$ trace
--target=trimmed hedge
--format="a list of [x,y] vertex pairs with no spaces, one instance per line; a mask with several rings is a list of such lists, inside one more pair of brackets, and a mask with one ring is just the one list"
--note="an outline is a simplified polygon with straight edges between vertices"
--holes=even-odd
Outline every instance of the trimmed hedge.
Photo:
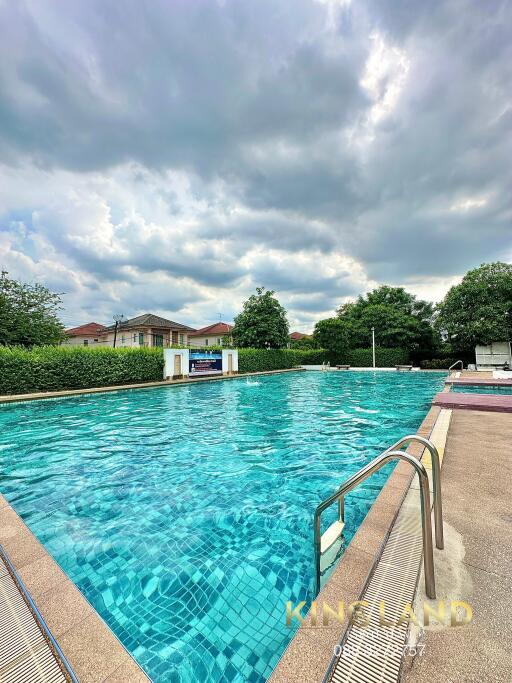
[[[253,349],[241,348],[239,352],[239,372],[250,372],[290,368],[300,365],[318,365],[328,361],[331,365],[342,364],[348,364],[355,367],[371,367],[373,363],[372,349],[352,349],[341,355],[321,349],[309,350],[289,349],[275,350]],[[392,367],[398,364],[405,364],[409,362],[409,352],[403,349],[385,348],[376,347],[376,366],[381,367]]]
[[128,349],[99,348],[95,349],[78,346],[60,346],[56,347],[38,347],[28,350],[17,348],[0,348],[0,394],[12,394],[87,388],[145,382],[162,380],[163,374],[163,356],[162,349],[154,348]]
[[[410,355],[408,350],[399,348],[386,348],[376,347],[376,367],[393,367],[396,365],[409,363]],[[355,367],[371,367],[373,363],[372,348],[360,348],[358,349],[352,349],[347,352],[347,359],[345,362]]]
[[304,364],[321,364],[324,360],[328,360],[326,352],[318,350],[276,349],[262,349],[240,348],[238,351],[238,365],[240,373],[284,369],[289,369]]
[[447,369],[459,359],[453,358],[445,358],[443,359],[433,359],[420,361],[420,367],[423,369]]
[[[15,394],[88,388],[155,381],[163,379],[163,348],[90,348],[79,346],[61,346],[57,347],[38,347],[31,349],[0,347],[0,394]],[[309,350],[289,349],[275,350],[241,348],[239,352],[239,373],[293,368],[300,365],[318,365],[329,361],[331,365],[348,364],[353,366],[368,367],[372,365],[372,349],[353,349],[342,356],[320,349]],[[407,351],[400,349],[386,349],[376,348],[376,361],[378,366],[385,367],[406,363],[409,357]]]

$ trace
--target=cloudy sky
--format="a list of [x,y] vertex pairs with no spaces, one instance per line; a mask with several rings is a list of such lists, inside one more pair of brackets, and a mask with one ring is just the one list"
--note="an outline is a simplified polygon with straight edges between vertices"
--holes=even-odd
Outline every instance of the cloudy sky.
[[110,322],[114,314],[158,313],[195,326],[233,317],[244,299],[259,284],[276,290],[295,329],[309,331],[317,319],[330,315],[337,305],[381,283],[402,285],[424,297],[436,301],[469,268],[487,260],[512,260],[512,2],[493,0],[114,0],[0,0],[0,265],[13,276],[42,283],[64,294],[63,320],[69,325],[90,321]]

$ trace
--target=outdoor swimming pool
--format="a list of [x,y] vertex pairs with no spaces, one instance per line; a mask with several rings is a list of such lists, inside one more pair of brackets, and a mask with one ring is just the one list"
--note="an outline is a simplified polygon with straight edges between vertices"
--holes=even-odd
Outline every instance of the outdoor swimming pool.
[[[167,683],[265,681],[293,634],[285,625],[285,602],[313,599],[312,519],[315,506],[365,463],[403,435],[418,428],[435,393],[442,389],[445,373],[305,372],[177,386],[0,405],[0,490],[152,678]],[[382,469],[346,499],[346,542],[352,537],[390,473]]]

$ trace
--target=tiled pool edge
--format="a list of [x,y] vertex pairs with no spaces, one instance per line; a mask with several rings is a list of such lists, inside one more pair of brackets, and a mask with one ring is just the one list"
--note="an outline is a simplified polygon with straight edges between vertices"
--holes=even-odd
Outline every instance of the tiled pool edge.
[[305,368],[298,367],[275,370],[240,373],[229,375],[225,375],[169,380],[122,385],[118,385],[80,389],[63,390],[48,392],[37,392],[24,394],[0,395],[0,403],[7,403],[34,400],[57,398],[86,394],[92,394],[126,390],[146,389],[158,387],[170,386],[174,386],[224,380],[233,380],[247,377],[278,374],[292,372],[305,372]]
[[[359,599],[370,578],[413,480],[414,473],[405,463],[400,462],[392,473],[317,599],[318,613],[322,613],[323,602],[336,611],[340,600],[346,606]],[[346,632],[348,625],[346,620],[343,624],[332,619],[329,626],[310,626],[306,617],[286,649],[269,679],[269,683],[322,683],[332,662],[334,650]],[[440,408],[432,406],[416,433],[422,436],[429,437],[441,412]],[[417,456],[421,455],[424,447],[413,443],[406,451]]]
[[0,493],[0,542],[46,623],[71,666],[80,683],[125,683],[128,679],[132,683],[148,683],[149,679],[128,652],[71,580],[66,575],[2,495]]

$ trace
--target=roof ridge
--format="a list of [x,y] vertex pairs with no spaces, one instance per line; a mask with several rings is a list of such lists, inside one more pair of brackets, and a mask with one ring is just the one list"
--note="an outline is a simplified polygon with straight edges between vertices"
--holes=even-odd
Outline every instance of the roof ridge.
[[219,321],[198,329],[193,332],[190,336],[197,336],[208,333],[213,330],[217,327],[224,327],[224,330],[219,330],[226,332],[231,332],[234,326],[234,325],[223,321]]
[[[144,313],[121,321],[119,325],[120,328],[124,328],[139,325],[161,327],[168,327],[188,331],[194,331],[194,328],[177,322],[156,314],[150,313]],[[114,325],[110,325],[108,329],[114,329]]]

